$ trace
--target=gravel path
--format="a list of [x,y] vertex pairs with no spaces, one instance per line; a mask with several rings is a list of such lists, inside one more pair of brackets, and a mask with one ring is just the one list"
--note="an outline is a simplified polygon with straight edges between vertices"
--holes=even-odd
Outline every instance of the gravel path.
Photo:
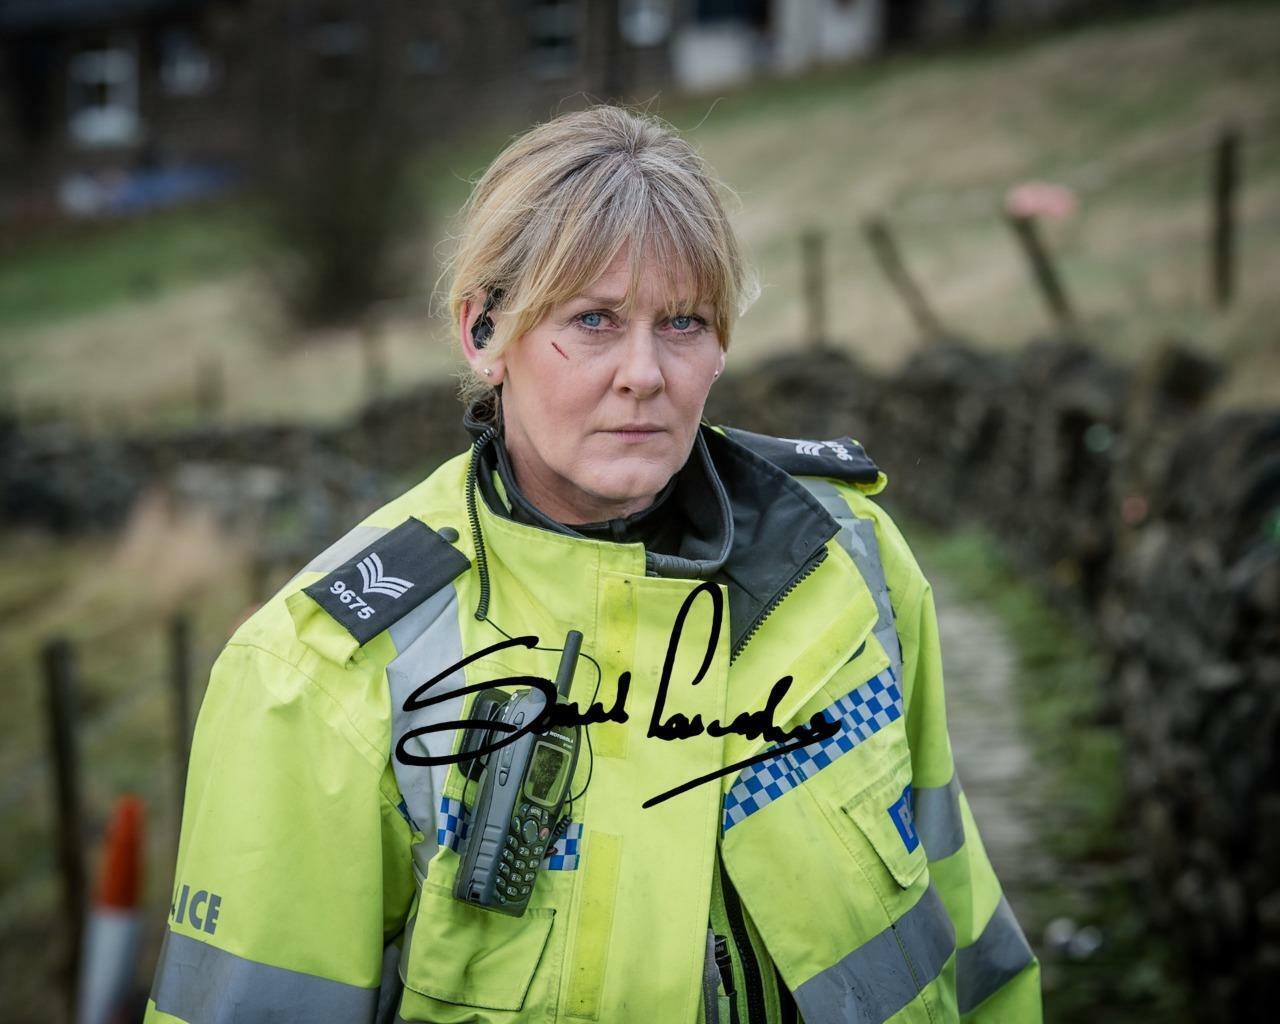
[[1044,791],[1038,783],[1036,762],[1021,728],[1014,688],[1018,662],[1013,642],[994,613],[981,606],[960,600],[957,588],[938,572],[930,572],[939,622],[950,733],[957,769],[990,859],[1016,910],[1018,894],[1051,876],[1052,867],[1038,843],[1035,824],[1037,814],[1036,795]]

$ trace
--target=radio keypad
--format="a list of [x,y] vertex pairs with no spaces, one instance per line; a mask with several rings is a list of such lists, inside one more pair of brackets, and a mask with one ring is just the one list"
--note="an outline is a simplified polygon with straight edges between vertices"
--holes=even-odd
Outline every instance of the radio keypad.
[[500,904],[517,903],[528,898],[536,881],[540,860],[545,855],[552,825],[550,810],[523,799],[518,807],[497,864],[498,878],[495,885],[495,897]]

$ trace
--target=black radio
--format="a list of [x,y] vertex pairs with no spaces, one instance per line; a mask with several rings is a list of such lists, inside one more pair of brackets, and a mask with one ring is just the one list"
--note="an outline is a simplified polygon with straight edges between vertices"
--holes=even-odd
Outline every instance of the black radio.
[[[522,915],[533,892],[540,863],[553,836],[570,789],[578,753],[578,726],[552,726],[544,732],[526,731],[515,740],[481,758],[469,752],[488,747],[503,735],[524,728],[546,709],[546,697],[540,689],[532,688],[509,693],[496,689],[481,691],[473,705],[471,718],[507,726],[491,730],[472,727],[465,731],[459,766],[469,780],[480,779],[479,791],[461,854],[454,892],[456,898],[513,916]],[[583,635],[579,631],[569,631],[556,678],[556,701],[567,699]]]

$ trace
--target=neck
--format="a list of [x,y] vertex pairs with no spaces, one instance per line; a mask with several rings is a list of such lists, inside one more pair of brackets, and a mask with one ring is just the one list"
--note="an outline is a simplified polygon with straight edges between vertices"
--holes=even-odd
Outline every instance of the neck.
[[591,494],[558,477],[554,477],[522,456],[521,445],[512,446],[509,441],[506,445],[515,482],[528,502],[549,518],[566,525],[581,525],[628,517],[651,506],[657,498],[657,492],[616,499]]

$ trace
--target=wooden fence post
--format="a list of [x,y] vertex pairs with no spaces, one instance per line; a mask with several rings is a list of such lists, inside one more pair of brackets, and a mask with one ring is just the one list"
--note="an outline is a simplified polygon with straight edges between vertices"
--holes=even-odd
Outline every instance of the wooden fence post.
[[176,742],[177,792],[178,812],[180,821],[185,791],[185,784],[190,751],[190,685],[192,670],[191,643],[191,622],[187,614],[177,613],[171,619],[169,625],[170,678],[172,687],[174,722]]
[[825,234],[818,230],[812,229],[801,234],[802,274],[807,316],[806,317],[809,346],[816,350],[824,348],[828,342],[827,328],[826,285],[824,265]]
[[1071,331],[1077,326],[1076,316],[1047,249],[1042,240],[1034,217],[1008,213],[1006,218],[1019,242],[1040,293],[1056,324],[1061,329]]
[[1235,275],[1235,212],[1239,183],[1239,166],[1240,132],[1232,126],[1221,130],[1214,149],[1212,193],[1211,286],[1216,306],[1224,310],[1230,305],[1234,295]]
[[939,320],[927,300],[923,292],[906,267],[887,221],[877,216],[864,220],[864,231],[877,262],[906,307],[921,334],[929,340],[941,339],[945,332]]
[[42,653],[50,755],[53,763],[56,806],[58,861],[63,883],[64,936],[68,946],[64,954],[65,986],[71,1007],[75,1006],[81,933],[84,919],[86,894],[83,843],[83,820],[78,773],[79,762],[76,738],[76,677],[73,647],[67,639],[59,637],[45,643]]

